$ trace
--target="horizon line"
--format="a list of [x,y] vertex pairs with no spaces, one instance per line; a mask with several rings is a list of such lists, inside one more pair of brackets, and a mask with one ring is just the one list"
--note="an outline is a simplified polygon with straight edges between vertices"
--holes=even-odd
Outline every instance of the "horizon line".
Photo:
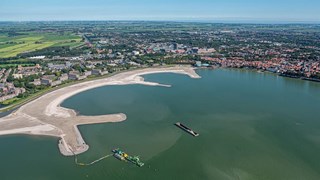
[[86,20],[76,19],[74,20],[0,20],[0,22],[10,22],[14,23],[25,22],[173,22],[188,23],[186,22],[193,23],[204,23],[221,24],[219,23],[226,24],[320,24],[320,21],[314,20],[177,20],[170,20],[162,19],[164,20],[140,19],[112,19],[100,20],[102,19],[96,20],[94,19],[90,20]]

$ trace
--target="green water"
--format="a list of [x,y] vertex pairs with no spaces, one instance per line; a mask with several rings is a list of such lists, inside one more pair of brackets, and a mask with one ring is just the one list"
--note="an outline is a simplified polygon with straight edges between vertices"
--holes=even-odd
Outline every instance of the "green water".
[[[177,179],[186,180],[210,179],[217,180],[231,179],[240,180],[275,180],[316,180],[320,179],[320,83],[315,83],[280,77],[270,74],[257,73],[252,71],[218,69],[220,70],[198,70],[203,79],[191,79],[185,75],[167,74],[157,74],[145,76],[145,80],[174,85],[170,88],[137,85],[119,86],[109,86],[95,89],[76,95],[63,103],[64,107],[72,108],[84,115],[97,115],[124,112],[128,118],[125,122],[95,125],[81,126],[80,129],[86,142],[90,145],[89,151],[79,156],[79,161],[89,162],[109,153],[112,148],[119,147],[132,155],[139,155],[146,166],[140,168],[128,163],[121,162],[112,157],[90,167],[80,167],[75,165],[72,157],[62,157],[57,148],[57,139],[45,137],[13,136],[0,137],[0,179],[17,180],[46,180],[81,179],[103,180],[108,179],[115,180],[119,179],[130,180],[134,179],[157,180]],[[195,138],[172,125],[178,121],[183,122],[198,132],[200,136]]]

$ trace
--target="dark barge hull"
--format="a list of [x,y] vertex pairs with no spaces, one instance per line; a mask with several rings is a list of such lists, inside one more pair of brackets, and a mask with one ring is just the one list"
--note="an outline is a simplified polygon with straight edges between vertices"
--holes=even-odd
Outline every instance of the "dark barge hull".
[[320,82],[320,79],[312,78],[302,78],[302,80],[304,80],[316,82]]
[[191,129],[184,125],[179,122],[178,122],[174,124],[176,125],[176,126],[190,134],[196,137],[200,135],[199,134],[195,132]]

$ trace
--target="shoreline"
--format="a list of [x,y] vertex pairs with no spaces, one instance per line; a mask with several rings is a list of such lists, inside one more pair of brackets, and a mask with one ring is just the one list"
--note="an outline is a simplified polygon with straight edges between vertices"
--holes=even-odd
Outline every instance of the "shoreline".
[[[4,113],[17,110],[19,108],[22,106],[47,94],[60,89],[63,88],[74,85],[82,83],[96,80],[103,79],[111,77],[120,73],[134,71],[140,69],[138,70],[147,69],[145,68],[139,68],[137,69],[133,69],[125,70],[117,72],[110,74],[105,75],[92,78],[85,79],[83,80],[75,81],[57,86],[50,89],[45,90],[45,91],[34,94],[27,98],[17,102],[14,102],[14,103],[0,108],[0,113]],[[173,67],[171,66],[165,66],[168,67]]]
[[60,138],[58,146],[61,153],[66,156],[83,153],[89,149],[89,145],[85,143],[80,131],[78,130],[78,126],[88,124],[115,123],[123,121],[127,119],[126,115],[122,113],[98,116],[82,116],[77,114],[74,110],[65,108],[60,106],[65,100],[77,94],[91,89],[111,85],[121,85],[138,84],[152,86],[172,87],[170,85],[166,85],[153,82],[145,82],[142,75],[162,73],[173,73],[187,75],[191,78],[201,78],[194,70],[194,68],[187,66],[175,66],[173,67],[164,67],[140,69],[131,71],[123,72],[106,78],[83,82],[69,86],[47,93],[40,97],[22,106],[7,116],[0,118],[0,135],[17,134],[39,135],[52,136]]
[[244,67],[240,68],[234,67],[215,67],[218,69],[226,69],[243,70],[248,70],[253,71],[259,73],[267,73],[282,77],[291,79],[295,79],[304,81],[311,82],[320,83],[320,79],[309,77],[307,77],[299,75],[294,75],[282,74],[278,72],[273,72],[266,70],[259,69],[255,68],[248,68]]

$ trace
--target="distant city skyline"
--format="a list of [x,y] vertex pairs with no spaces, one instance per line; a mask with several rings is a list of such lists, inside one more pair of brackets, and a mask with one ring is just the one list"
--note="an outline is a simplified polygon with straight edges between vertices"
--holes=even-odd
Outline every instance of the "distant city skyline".
[[188,0],[95,0],[57,0],[53,1],[41,0],[2,0],[0,8],[0,21],[52,21],[75,20],[140,20],[163,21],[196,21],[219,22],[271,22],[320,22],[320,14],[319,10],[320,4],[320,0],[258,0],[200,0],[196,1]]

